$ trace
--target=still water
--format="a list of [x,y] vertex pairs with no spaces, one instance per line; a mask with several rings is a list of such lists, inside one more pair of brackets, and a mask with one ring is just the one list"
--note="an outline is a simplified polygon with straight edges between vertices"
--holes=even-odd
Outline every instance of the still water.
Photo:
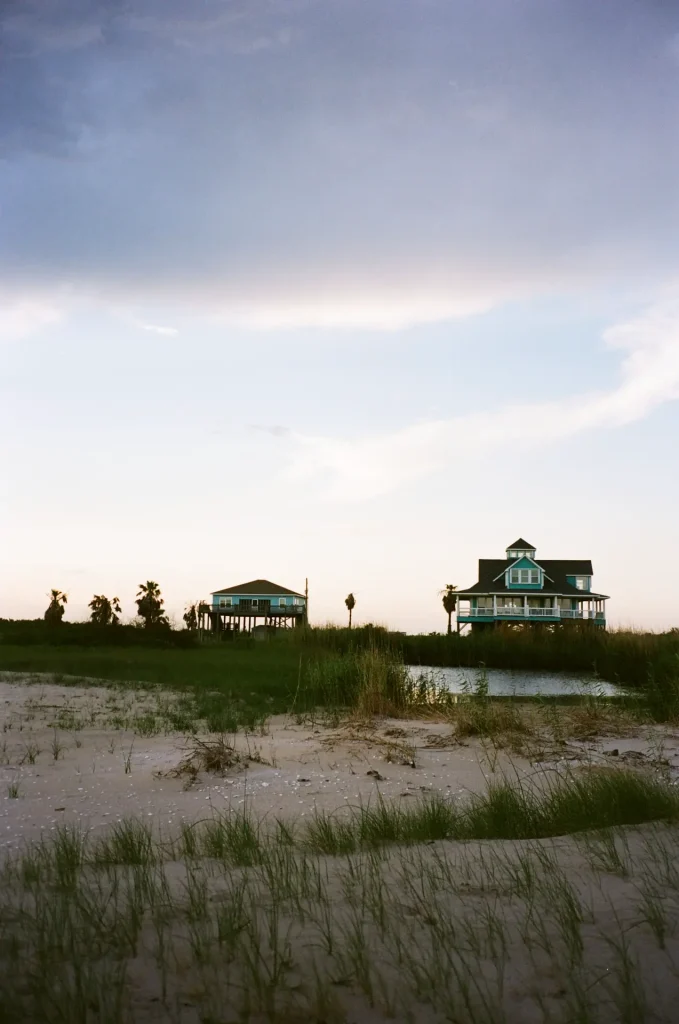
[[[563,673],[517,671],[496,669],[486,669],[489,695],[500,696],[525,696],[541,694],[547,696],[598,694],[609,696],[621,694],[621,688],[593,677]],[[445,668],[422,666],[411,666],[410,670],[415,679],[421,674],[454,693],[463,693],[466,687],[473,689],[479,678],[479,670],[468,668]]]

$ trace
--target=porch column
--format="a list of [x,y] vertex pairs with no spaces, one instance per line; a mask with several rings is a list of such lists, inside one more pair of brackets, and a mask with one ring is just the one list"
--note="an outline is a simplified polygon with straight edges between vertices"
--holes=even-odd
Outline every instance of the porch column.
[[496,618],[497,616],[497,595],[493,593],[493,617]]
[[528,599],[527,595],[524,595],[523,600],[523,612],[524,618],[528,618]]

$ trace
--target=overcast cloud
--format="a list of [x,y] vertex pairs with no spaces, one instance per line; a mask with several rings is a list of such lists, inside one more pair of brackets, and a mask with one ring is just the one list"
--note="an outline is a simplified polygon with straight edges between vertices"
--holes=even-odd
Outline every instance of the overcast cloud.
[[166,0],[26,0],[3,5],[0,77],[0,276],[38,303],[43,292],[68,284],[71,301],[93,295],[119,305],[162,299],[258,326],[346,322],[388,327],[473,312],[509,298],[627,279],[643,290],[674,269],[678,234],[679,10],[674,3],[570,0],[369,0],[212,0],[199,4]]

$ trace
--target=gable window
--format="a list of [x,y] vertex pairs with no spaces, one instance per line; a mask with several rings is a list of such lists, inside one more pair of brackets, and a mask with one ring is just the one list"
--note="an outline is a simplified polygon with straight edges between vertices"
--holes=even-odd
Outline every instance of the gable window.
[[510,584],[519,585],[534,585],[540,583],[540,572],[536,569],[510,569]]

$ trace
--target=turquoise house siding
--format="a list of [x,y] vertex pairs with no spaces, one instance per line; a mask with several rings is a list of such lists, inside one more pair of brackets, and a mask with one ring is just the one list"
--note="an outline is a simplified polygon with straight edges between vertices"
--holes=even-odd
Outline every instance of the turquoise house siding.
[[535,569],[540,567],[534,561],[526,557],[525,557],[512,564],[511,568],[523,569]]
[[[540,566],[534,561],[527,557],[523,557],[508,568],[505,574],[507,588],[511,590],[532,591],[541,590],[544,584],[544,574]],[[539,583],[510,583],[510,573],[512,569],[538,570],[539,574]]]
[[277,595],[257,594],[253,593],[252,595],[213,595],[212,607],[219,610],[220,604],[220,599],[231,600],[231,607],[237,607],[241,600],[249,602],[255,599],[259,601],[270,601],[271,607],[281,607],[281,601],[285,601],[285,606],[291,606],[296,602],[297,607],[304,607],[306,602],[304,598],[297,598],[293,595]]

